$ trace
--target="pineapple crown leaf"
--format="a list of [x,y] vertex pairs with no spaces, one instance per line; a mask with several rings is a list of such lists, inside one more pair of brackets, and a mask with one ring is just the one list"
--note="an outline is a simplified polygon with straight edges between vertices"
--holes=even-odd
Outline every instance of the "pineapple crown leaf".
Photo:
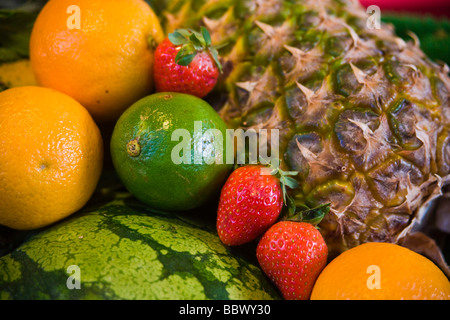
[[217,46],[213,46],[210,34],[206,28],[202,26],[199,33],[192,29],[177,29],[168,35],[169,40],[173,45],[181,47],[175,58],[176,63],[182,66],[188,66],[199,52],[207,51],[210,54],[218,68],[220,73],[223,73],[222,65],[219,60],[218,50],[228,44],[222,44]]

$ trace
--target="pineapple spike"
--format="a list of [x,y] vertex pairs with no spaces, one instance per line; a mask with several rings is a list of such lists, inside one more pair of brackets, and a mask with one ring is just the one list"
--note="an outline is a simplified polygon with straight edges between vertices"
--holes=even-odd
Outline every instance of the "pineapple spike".
[[296,81],[296,84],[303,93],[304,93],[307,100],[308,104],[310,104],[315,94],[313,91]]
[[420,41],[417,35],[411,31],[408,31],[407,33],[413,40],[414,45],[416,48],[420,48]]
[[362,84],[363,86],[359,93],[361,97],[365,97],[373,100],[377,106],[378,110],[382,110],[382,97],[377,91],[378,86],[379,88],[381,77],[380,70],[379,68],[373,76],[369,76],[355,66],[351,62],[350,65],[356,78],[358,83]]
[[264,23],[257,20],[255,20],[255,24],[269,37],[271,38],[272,37],[276,34],[275,29],[275,28],[269,25]]
[[[423,194],[423,190],[420,186],[414,185],[411,180],[409,172],[408,172],[406,188],[407,188],[407,193],[405,197],[406,199],[403,204],[397,206],[403,210],[407,210],[410,214],[414,212],[414,208],[418,207],[423,200],[421,198]],[[433,189],[426,201],[426,203],[429,203],[438,197],[443,196],[442,188],[445,183],[444,179],[436,174],[434,174],[429,177],[429,179],[423,183],[423,187],[428,188],[433,185],[436,185],[437,187]],[[419,220],[423,219],[423,214],[427,214],[425,210],[419,210],[414,220]],[[403,233],[409,231],[407,229],[402,232]],[[403,237],[402,233],[399,237]]]
[[395,41],[397,45],[398,45],[401,50],[404,50],[402,49],[406,48],[407,45],[405,41],[401,38],[396,38]]
[[225,14],[220,20],[216,20],[210,19],[207,17],[206,16],[202,18],[204,24],[208,30],[215,30],[220,24],[221,26],[221,20],[225,18],[226,18]]
[[348,118],[349,121],[357,126],[362,130],[363,136],[367,143],[364,149],[360,150],[360,155],[362,155],[365,169],[367,170],[374,165],[372,162],[374,158],[378,159],[384,159],[387,155],[391,153],[391,146],[386,138],[389,131],[389,127],[386,115],[383,114],[380,118],[380,125],[375,131],[371,130],[367,124]]
[[291,54],[293,61],[294,67],[290,70],[285,72],[287,82],[289,83],[296,80],[306,78],[319,68],[323,61],[321,54],[320,48],[316,47],[313,48],[307,52],[295,47],[290,46],[285,44],[283,47]]
[[206,27],[211,33],[212,43],[218,43],[223,42],[223,38],[227,36],[224,35],[231,35],[229,29],[233,22],[233,16],[234,6],[230,6],[228,10],[224,13],[222,17],[218,19],[211,19],[206,16],[202,18],[203,23]]
[[328,95],[329,94],[327,86],[328,85],[326,80],[325,79],[322,83],[321,87],[315,92],[296,81],[296,84],[301,91],[302,91],[306,98],[308,105],[310,105],[314,103],[323,103],[329,100]]
[[425,149],[425,159],[426,163],[428,163],[432,154],[432,150],[431,137],[429,131],[419,125],[417,120],[416,118],[415,131],[416,135],[418,139],[422,142]]
[[418,77],[419,72],[418,74],[418,70],[416,66],[412,64],[404,64],[404,66],[409,68],[413,70],[416,77],[417,75]]
[[293,55],[296,59],[297,60],[301,60],[301,59],[306,53],[302,50],[298,48],[289,46],[289,45],[284,44],[286,45],[282,46]]
[[368,125],[362,122],[348,118],[349,121],[357,126],[362,130],[363,134],[364,137],[366,141],[374,140],[378,139],[375,136],[374,132],[372,131]]
[[307,148],[302,145],[297,138],[296,142],[299,150],[303,156],[308,162],[311,165],[317,164],[321,165],[321,164],[318,159],[318,156],[312,152]]
[[352,38],[354,47],[358,46],[359,41],[359,37],[357,33],[355,32],[353,28],[352,28],[347,24],[344,22],[342,22],[343,26],[348,30],[351,37]]
[[[325,10],[324,13],[318,13],[321,18],[321,22],[318,28],[320,30],[326,30],[331,27],[332,29],[334,24],[335,27],[337,25],[342,27],[346,29],[349,33],[353,41],[353,46],[355,47],[357,46],[359,41],[359,37],[358,35],[353,28],[352,28],[340,18],[333,17],[329,17]],[[322,1],[318,1],[319,3]]]
[[311,162],[317,161],[318,156],[316,155],[307,148],[302,145],[297,139],[296,141],[297,145],[303,156],[307,160]]
[[359,83],[365,85],[366,83],[366,74],[355,66],[354,67],[353,63],[350,63],[350,65],[356,78],[358,82]]
[[188,20],[188,18],[190,14],[191,2],[193,0],[187,0],[183,5],[179,12],[176,14],[171,13],[167,11],[163,12],[163,14],[165,17],[167,21],[166,32],[168,34],[183,26],[184,21]]
[[320,159],[319,155],[317,155],[304,146],[296,139],[296,143],[299,150],[303,156],[308,162],[310,166],[318,166],[326,169],[332,171],[333,171],[337,168],[332,163],[324,159]]
[[284,21],[282,25],[276,26],[271,26],[265,23],[255,20],[255,24],[261,29],[266,38],[261,41],[262,48],[261,46],[260,52],[265,56],[272,57],[280,52],[283,47],[284,43],[288,42],[292,34],[292,21],[288,20]]
[[[406,200],[401,204],[397,207],[402,208],[402,210],[406,210],[410,215],[413,211],[413,208],[417,206],[420,203],[422,194],[422,188],[413,184],[411,180],[411,175],[409,171],[404,179],[407,182],[403,182],[406,186],[406,194],[405,196]],[[433,175],[423,184],[426,185],[437,183],[436,184],[440,185],[442,180],[438,175]],[[431,195],[431,197],[438,196],[442,194],[440,186],[438,189],[439,191]],[[403,181],[399,181],[400,184]]]
[[255,24],[259,27],[268,38],[277,40],[279,44],[278,49],[283,47],[283,43],[289,42],[288,41],[288,39],[292,33],[292,21],[288,20],[285,20],[282,25],[276,26],[272,26],[264,23],[257,20],[255,20]]
[[240,88],[245,90],[250,93],[254,91],[257,84],[257,82],[255,81],[248,81],[244,82],[236,82],[235,85]]

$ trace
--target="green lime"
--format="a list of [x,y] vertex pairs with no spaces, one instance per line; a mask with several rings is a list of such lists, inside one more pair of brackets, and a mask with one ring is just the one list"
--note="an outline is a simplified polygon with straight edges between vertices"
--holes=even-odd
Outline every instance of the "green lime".
[[204,100],[190,95],[178,93],[157,93],[139,100],[123,113],[116,124],[111,140],[111,154],[113,163],[119,177],[129,192],[138,199],[154,208],[173,211],[189,210],[202,205],[219,192],[233,165],[227,164],[226,149],[226,125],[214,109]]

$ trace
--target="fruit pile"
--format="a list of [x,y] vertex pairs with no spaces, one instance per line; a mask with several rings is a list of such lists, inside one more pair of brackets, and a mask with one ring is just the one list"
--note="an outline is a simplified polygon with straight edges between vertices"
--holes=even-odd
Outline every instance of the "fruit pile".
[[[156,3],[157,13],[144,0],[51,0],[41,9],[32,29],[29,50],[30,64],[17,64],[12,68],[31,70],[36,84],[11,86],[0,94],[0,226],[29,232],[27,239],[0,258],[0,299],[290,299],[450,299],[450,284],[446,268],[399,244],[425,216],[425,208],[440,195],[450,178],[450,80],[447,66],[429,60],[416,42],[408,43],[397,37],[388,25],[374,31],[365,25],[365,11],[354,1],[250,1],[167,0]],[[266,132],[273,129],[270,139],[279,138],[277,159],[260,157],[251,164],[252,144],[240,150],[232,132]],[[104,186],[109,161],[116,180]]]

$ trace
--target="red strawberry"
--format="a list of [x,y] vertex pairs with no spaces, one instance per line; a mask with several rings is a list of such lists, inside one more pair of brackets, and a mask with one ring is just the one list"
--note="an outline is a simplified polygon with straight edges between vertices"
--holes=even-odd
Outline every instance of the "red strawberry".
[[286,300],[306,300],[310,297],[315,281],[327,263],[328,250],[325,242],[321,234],[312,224],[304,222],[286,221],[280,221],[272,226],[263,236],[257,246],[257,258],[261,268],[264,272],[276,285]]
[[222,70],[218,57],[217,47],[212,47],[210,35],[206,28],[202,27],[201,34],[192,30],[179,29],[172,33],[156,48],[154,64],[154,79],[157,92],[180,92],[193,95],[202,98],[212,91]]
[[[283,207],[285,192],[285,185],[295,187],[296,181],[285,176],[288,175],[297,174],[278,170],[274,171],[262,165],[248,165],[239,168],[232,172],[221,191],[217,217],[217,229],[219,237],[224,244],[232,246],[244,244],[254,240],[270,227],[278,218]],[[281,178],[273,174],[280,174]]]
[[328,256],[328,248],[321,234],[314,225],[306,222],[288,221],[280,221],[272,226],[264,235],[259,242],[256,251],[256,256],[261,267],[264,272],[276,285],[286,300],[308,300],[310,296],[316,280],[320,273],[326,265]]

